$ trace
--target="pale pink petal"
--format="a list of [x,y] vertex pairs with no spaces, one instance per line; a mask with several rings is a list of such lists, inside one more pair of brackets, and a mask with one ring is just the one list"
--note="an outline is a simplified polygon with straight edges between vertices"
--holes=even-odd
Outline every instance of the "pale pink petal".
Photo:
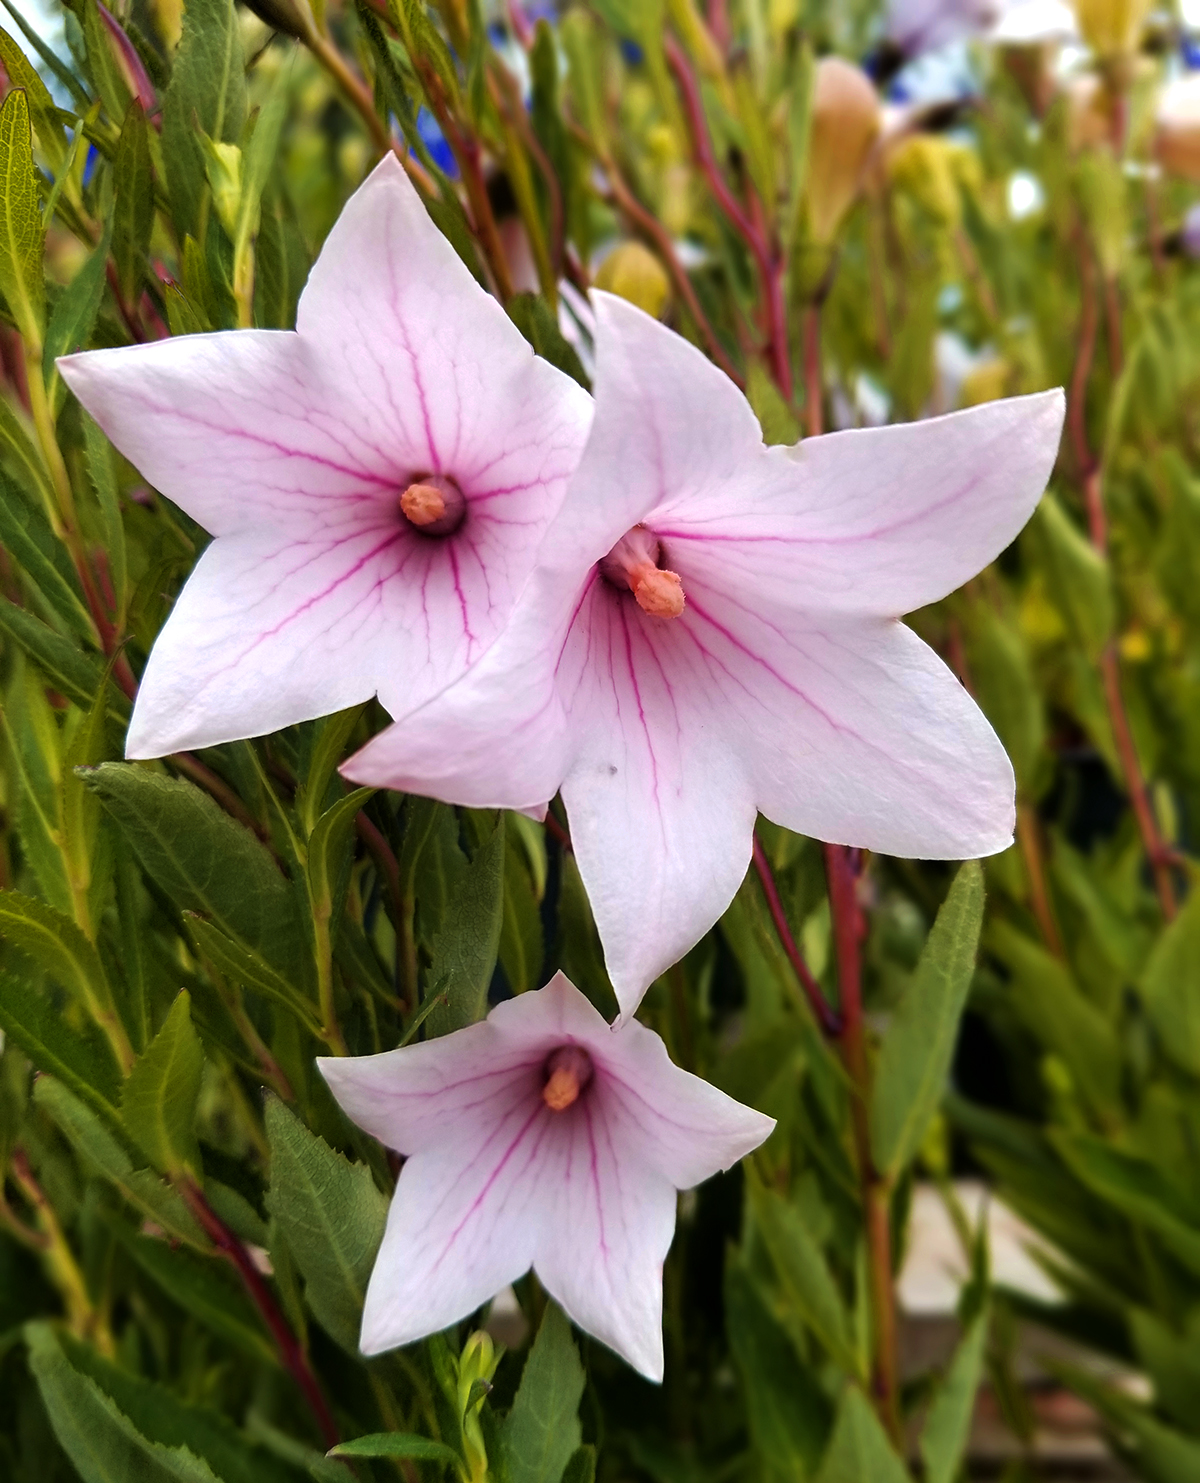
[[389,1212],[385,1237],[367,1288],[360,1345],[366,1354],[374,1354],[440,1330],[461,1319],[530,1269],[538,1245],[545,1202],[548,1148],[562,1132],[561,1123],[542,1101],[540,1068],[509,1084],[503,1094],[476,1098],[471,1112],[458,1115],[458,1140],[413,1154],[402,1168]]
[[1014,818],[1014,780],[1010,762],[992,728],[957,679],[921,640],[898,621],[791,615],[760,603],[750,606],[693,583],[685,627],[704,662],[715,706],[736,717],[743,729],[741,748],[759,809],[776,822],[811,837],[909,858],[973,859],[1006,848],[1011,841]]
[[748,868],[756,808],[748,771],[734,744],[737,720],[712,703],[708,677],[680,623],[648,617],[632,599],[597,579],[574,625],[557,678],[571,726],[574,755],[561,787],[570,822],[572,842],[602,940],[607,969],[623,1011],[632,1014],[650,982],[684,954],[726,909]]
[[335,388],[324,377],[320,347],[288,331],[245,331],[175,337],[147,344],[86,352],[58,359],[57,364],[67,384],[121,452],[158,488],[214,536],[270,524],[282,533],[306,533],[330,506],[395,500],[397,471],[419,460],[420,448],[389,435],[386,447],[365,416],[345,417]]
[[548,1149],[544,1170],[546,1204],[534,1257],[534,1270],[545,1287],[579,1326],[616,1351],[649,1380],[659,1382],[663,1376],[662,1313],[662,1266],[674,1235],[677,1193],[670,1181],[644,1160],[637,1144],[629,1141],[611,1115],[607,1088],[598,1071],[595,1093],[556,1117],[556,1139]]
[[[548,520],[561,501],[563,482],[575,468],[591,421],[591,399],[576,383],[534,353],[498,302],[476,282],[446,238],[437,230],[398,161],[389,153],[346,206],[322,248],[298,307],[297,330],[320,347],[325,375],[369,427],[418,450],[424,470],[452,474],[473,501],[496,504],[495,519]],[[526,527],[527,544],[541,533]]]
[[[947,595],[1000,554],[1026,523],[1045,487],[1057,454],[1065,406],[1062,390],[1003,400],[917,423],[841,432],[803,441],[793,449],[765,448],[748,405],[729,379],[688,342],[626,302],[598,294],[598,416],[563,511],[603,506],[608,486],[622,483],[643,499],[636,516],[664,542],[663,564],[683,575],[685,592],[692,572],[711,585],[741,588],[750,602],[763,600],[809,611],[849,611],[895,617]],[[562,519],[547,537],[552,546]]]
[[598,1051],[605,1065],[604,1094],[606,1113],[615,1138],[622,1146],[640,1149],[646,1161],[677,1189],[689,1189],[721,1170],[726,1170],[764,1142],[775,1126],[775,1120],[738,1102],[704,1080],[672,1064],[661,1037],[630,1018],[611,1039],[609,1048]]

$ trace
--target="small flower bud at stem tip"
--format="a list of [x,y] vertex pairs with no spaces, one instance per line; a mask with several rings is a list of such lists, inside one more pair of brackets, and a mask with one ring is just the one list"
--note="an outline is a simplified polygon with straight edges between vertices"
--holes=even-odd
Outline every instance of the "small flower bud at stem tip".
[[593,1076],[593,1068],[590,1056],[582,1048],[575,1046],[564,1046],[552,1053],[547,1060],[544,1068],[546,1076],[542,1091],[543,1100],[553,1112],[562,1112],[575,1103]]
[[424,527],[432,524],[443,517],[445,513],[445,501],[440,491],[430,483],[413,483],[406,488],[400,498],[400,506],[403,513],[411,523],[419,527]]

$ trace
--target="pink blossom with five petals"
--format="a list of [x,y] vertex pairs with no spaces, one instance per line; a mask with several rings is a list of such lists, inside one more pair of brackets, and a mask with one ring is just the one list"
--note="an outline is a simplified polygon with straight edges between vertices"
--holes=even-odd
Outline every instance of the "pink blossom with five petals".
[[317,1061],[334,1095],[351,1120],[406,1157],[364,1303],[361,1349],[369,1355],[423,1338],[465,1317],[531,1268],[570,1317],[653,1381],[663,1378],[662,1266],[674,1233],[677,1194],[736,1162],[766,1140],[775,1122],[672,1064],[660,1037],[632,1019],[615,1030],[561,973],[545,987],[498,1005],[484,1021],[445,1037],[371,1056]]
[[1038,502],[1054,462],[1065,408],[1061,390],[1005,400],[919,423],[837,432],[790,447],[765,447],[752,409],[731,381],[687,342],[619,299],[597,293],[596,415],[585,453],[505,633],[467,676],[378,736],[344,766],[346,776],[473,806],[533,809],[560,792],[621,1009],[631,1014],[649,983],[697,941],[727,907],[748,867],[756,813],[815,838],[910,858],[973,858],[1007,848],[1014,824],[1014,774],[999,740],[960,682],[898,616],[946,596],[1012,542]]
[[139,758],[261,734],[359,703],[376,694],[393,715],[418,704],[453,680],[483,653],[504,624],[579,457],[590,425],[591,399],[575,382],[538,357],[436,228],[397,161],[389,154],[348,203],[322,249],[299,303],[296,331],[251,330],[183,336],[150,344],[87,352],[58,360],[64,379],[121,452],[158,488],[214,536],[180,595],[146,666],[127,740],[127,756]]

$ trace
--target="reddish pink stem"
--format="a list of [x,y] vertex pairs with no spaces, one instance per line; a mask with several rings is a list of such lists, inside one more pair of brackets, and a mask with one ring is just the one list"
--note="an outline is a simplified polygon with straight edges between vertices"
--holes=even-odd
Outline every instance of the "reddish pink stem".
[[840,1035],[842,1028],[842,1017],[832,1009],[803,957],[791,931],[770,865],[760,839],[756,831],[753,841],[753,861],[780,942],[803,988],[811,1008],[825,1034],[834,1040]]
[[788,342],[786,308],[784,301],[782,263],[769,245],[766,236],[735,196],[720,170],[710,139],[698,82],[681,47],[669,34],[665,39],[665,55],[680,87],[697,162],[721,208],[737,232],[745,241],[755,261],[762,284],[769,348],[775,380],[786,401],[792,402],[793,384]]

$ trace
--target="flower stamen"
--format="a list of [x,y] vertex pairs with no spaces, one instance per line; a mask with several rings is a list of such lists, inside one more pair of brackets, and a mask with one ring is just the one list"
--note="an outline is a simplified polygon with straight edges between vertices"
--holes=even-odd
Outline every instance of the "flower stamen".
[[547,1059],[544,1069],[545,1079],[542,1091],[543,1100],[552,1112],[562,1112],[575,1103],[593,1076],[593,1065],[589,1054],[578,1046],[568,1045],[555,1050]]
[[461,524],[466,512],[466,500],[456,482],[447,476],[435,474],[422,474],[414,477],[401,494],[399,504],[401,513],[416,530],[425,535],[439,536],[452,534]]
[[653,617],[670,619],[679,617],[685,609],[685,598],[679,573],[661,567],[662,551],[659,541],[644,526],[638,526],[626,533],[599,565],[603,576],[616,587],[629,589],[644,612]]

